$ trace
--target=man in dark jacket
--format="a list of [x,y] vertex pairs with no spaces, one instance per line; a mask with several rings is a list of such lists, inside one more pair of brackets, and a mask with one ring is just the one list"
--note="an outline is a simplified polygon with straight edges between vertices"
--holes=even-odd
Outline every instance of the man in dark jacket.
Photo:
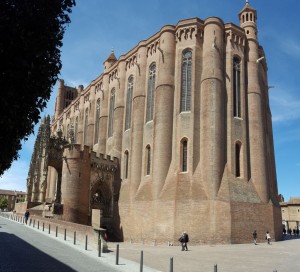
[[185,232],[183,232],[181,237],[179,239],[180,243],[181,241],[182,251],[184,251],[184,250],[188,251],[187,244],[189,241],[189,237],[187,233]]
[[27,210],[24,215],[25,219],[25,223],[27,224],[28,219],[30,215],[29,211]]

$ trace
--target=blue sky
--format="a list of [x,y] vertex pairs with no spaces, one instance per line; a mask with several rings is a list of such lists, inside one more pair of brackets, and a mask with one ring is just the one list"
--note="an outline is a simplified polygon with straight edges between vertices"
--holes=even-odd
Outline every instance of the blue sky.
[[[77,0],[77,5],[70,16],[72,21],[66,31],[63,43],[61,59],[63,64],[60,77],[65,80],[65,84],[76,87],[81,84],[86,86],[94,79],[103,72],[103,63],[113,48],[117,57],[124,54],[137,45],[139,41],[146,39],[160,30],[163,26],[168,24],[175,25],[179,20],[196,17],[204,20],[208,17],[213,16],[219,17],[226,23],[230,22],[239,25],[238,14],[245,4],[245,0],[153,0],[148,2],[133,0],[128,1],[120,0],[109,1],[105,0]],[[299,14],[300,4],[299,0],[249,0],[250,5],[258,11],[258,38],[260,43],[264,48],[268,65],[268,71],[269,85],[274,86],[270,91],[270,100],[273,122],[273,126],[278,185],[279,191],[287,200],[291,197],[300,197],[299,179],[300,175],[300,160],[299,156],[300,138],[300,95],[299,91],[300,69],[300,18]],[[23,146],[19,160],[14,162],[11,168],[0,179],[0,189],[26,190],[26,179],[35,138],[34,134]],[[55,86],[47,108],[42,115],[47,114],[53,115],[57,86]]]

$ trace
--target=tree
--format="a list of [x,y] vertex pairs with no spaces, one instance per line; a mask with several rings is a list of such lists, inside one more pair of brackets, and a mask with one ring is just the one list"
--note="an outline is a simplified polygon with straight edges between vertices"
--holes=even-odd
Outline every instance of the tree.
[[4,209],[7,208],[8,204],[8,200],[6,198],[0,197],[0,209]]
[[18,159],[18,152],[21,148],[21,140],[27,140],[29,135],[33,133],[34,125],[38,123],[41,113],[50,97],[52,87],[56,84],[61,67],[60,54],[60,49],[66,26],[70,23],[70,19],[68,15],[75,4],[75,0],[0,0],[0,87],[1,91],[0,102],[0,176],[11,166],[12,161]]

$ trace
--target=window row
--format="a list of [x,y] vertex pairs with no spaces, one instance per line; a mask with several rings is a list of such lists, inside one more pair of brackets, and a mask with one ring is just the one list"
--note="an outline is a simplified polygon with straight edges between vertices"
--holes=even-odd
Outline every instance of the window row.
[[[192,70],[192,51],[188,49],[182,52],[181,80],[180,103],[180,112],[187,112],[191,110],[191,92]],[[239,57],[234,57],[233,61],[233,116],[241,118],[241,61]],[[153,121],[154,103],[155,84],[156,76],[156,64],[152,63],[149,68],[148,86],[147,97],[146,122]],[[128,77],[126,100],[125,123],[125,130],[130,129],[131,125],[132,105],[134,82],[133,76]],[[115,88],[112,88],[109,104],[108,137],[113,136],[114,128],[114,119],[115,97]],[[95,125],[94,134],[94,144],[98,143],[99,131],[100,105],[100,99],[98,99],[96,105]],[[87,132],[88,116],[88,110],[86,108],[84,122],[84,136]],[[76,117],[75,128],[75,143],[76,141],[78,126],[78,117]],[[86,136],[84,142],[86,145]]]
[[[188,142],[185,138],[181,141],[180,148],[180,171],[183,172],[187,172],[188,146]],[[145,162],[144,168],[144,172],[146,176],[152,175],[151,174],[152,151],[150,145],[147,145],[145,151],[145,158],[144,162]],[[128,179],[129,169],[129,152],[127,149],[124,153],[123,175],[124,179]]]

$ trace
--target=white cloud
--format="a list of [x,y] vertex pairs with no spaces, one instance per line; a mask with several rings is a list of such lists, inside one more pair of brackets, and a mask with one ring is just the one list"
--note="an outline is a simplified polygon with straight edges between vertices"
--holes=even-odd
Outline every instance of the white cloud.
[[284,89],[280,87],[278,89],[276,86],[276,89],[270,91],[270,102],[273,122],[277,122],[290,121],[300,119],[300,99],[292,91]]
[[283,52],[288,55],[295,57],[300,57],[300,45],[299,41],[294,40],[290,38],[286,39],[280,39],[280,46]]

